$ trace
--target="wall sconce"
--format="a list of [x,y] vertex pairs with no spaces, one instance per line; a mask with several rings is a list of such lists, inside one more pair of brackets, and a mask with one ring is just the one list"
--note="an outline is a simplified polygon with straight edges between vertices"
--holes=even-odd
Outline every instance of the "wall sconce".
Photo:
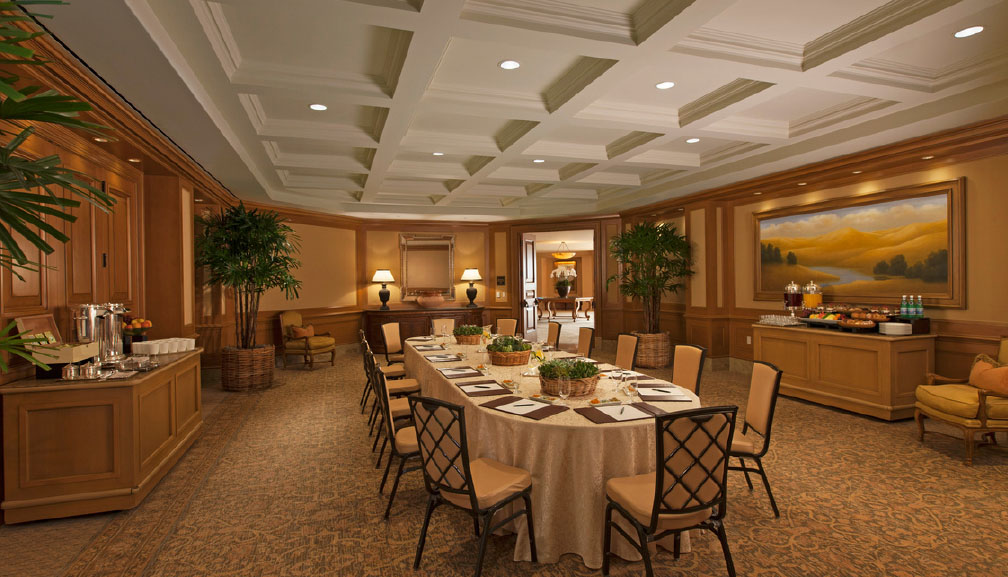
[[382,283],[382,287],[379,293],[379,298],[382,304],[379,310],[390,310],[387,304],[390,297],[390,292],[387,288],[387,283],[395,282],[391,272],[389,269],[377,269],[371,281],[377,283]]
[[473,302],[477,295],[477,290],[474,286],[473,281],[478,281],[483,280],[477,268],[469,268],[465,269],[461,277],[461,281],[469,281],[469,288],[466,289],[466,295],[469,300],[468,308],[473,308],[478,306]]

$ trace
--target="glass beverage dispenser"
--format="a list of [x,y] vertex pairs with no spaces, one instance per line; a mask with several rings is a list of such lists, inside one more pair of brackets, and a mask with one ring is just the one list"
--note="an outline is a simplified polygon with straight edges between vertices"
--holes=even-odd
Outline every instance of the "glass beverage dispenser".
[[813,310],[821,306],[823,301],[823,296],[820,287],[813,282],[815,281],[809,281],[803,288],[803,305],[805,309]]
[[801,309],[803,305],[803,296],[801,287],[792,280],[785,288],[785,295],[785,308],[789,310],[793,318],[795,315],[795,311]]

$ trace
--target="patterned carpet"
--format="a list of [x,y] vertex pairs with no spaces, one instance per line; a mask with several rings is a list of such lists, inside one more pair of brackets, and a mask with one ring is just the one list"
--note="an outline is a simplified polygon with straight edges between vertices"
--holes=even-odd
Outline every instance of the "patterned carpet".
[[[203,576],[315,575],[394,576],[409,574],[426,494],[418,471],[406,475],[389,522],[381,521],[386,498],[376,493],[381,471],[375,471],[364,419],[356,410],[362,378],[358,354],[341,355],[335,368],[278,370],[278,387],[258,394],[225,394],[207,418],[205,434],[140,507],[130,511],[0,528],[0,575]],[[901,576],[1006,575],[1008,531],[1008,451],[981,448],[972,467],[963,466],[961,442],[935,435],[918,444],[913,422],[887,423],[784,398],[778,405],[772,448],[765,461],[783,516],[775,520],[760,486],[750,494],[740,474],[732,474],[726,526],[739,576]],[[477,547],[470,521],[462,513],[441,508],[433,519],[420,576],[472,575]],[[599,575],[570,554],[552,566],[511,562],[514,536],[492,537],[483,575]],[[665,551],[655,557],[657,575],[725,575],[724,565],[717,539],[703,534],[693,540],[694,550],[676,561]],[[702,387],[704,404],[745,403],[748,375],[718,371],[705,377]],[[642,564],[615,561],[613,575],[642,575]]]

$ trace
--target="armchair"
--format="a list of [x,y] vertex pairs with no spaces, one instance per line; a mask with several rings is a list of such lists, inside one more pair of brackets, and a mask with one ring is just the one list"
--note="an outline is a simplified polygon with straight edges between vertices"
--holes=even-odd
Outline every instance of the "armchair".
[[1008,336],[1001,339],[999,358],[995,361],[985,355],[979,355],[974,362],[969,379],[954,379],[928,373],[927,384],[916,388],[915,419],[918,425],[919,440],[923,442],[925,430],[924,419],[931,418],[962,429],[966,452],[965,464],[971,465],[976,445],[973,438],[979,433],[985,440],[980,445],[997,445],[996,432],[1008,432],[1008,391],[995,390],[976,386],[984,369],[1000,371],[1008,367]]
[[301,329],[303,321],[302,316],[297,311],[287,311],[280,314],[280,319],[282,334],[282,343],[280,351],[283,367],[287,368],[287,355],[298,355],[303,357],[305,365],[309,368],[313,368],[314,359],[315,355],[329,353],[331,366],[334,366],[335,356],[335,338],[329,333],[314,334],[310,331],[307,335],[294,336],[294,328]]

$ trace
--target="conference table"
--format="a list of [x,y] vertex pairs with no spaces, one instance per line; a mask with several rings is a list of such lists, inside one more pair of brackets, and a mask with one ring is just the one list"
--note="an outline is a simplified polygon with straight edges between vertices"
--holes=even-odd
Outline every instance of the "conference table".
[[[488,457],[529,471],[533,479],[532,504],[539,562],[554,563],[565,553],[579,554],[587,568],[601,568],[605,505],[605,482],[611,478],[646,473],[654,470],[656,448],[653,417],[630,421],[597,424],[572,409],[537,420],[481,406],[489,401],[504,397],[486,396],[469,397],[460,387],[468,382],[513,380],[519,383],[518,396],[525,397],[540,393],[538,377],[530,375],[531,365],[511,366],[491,366],[479,345],[457,345],[453,341],[408,339],[404,348],[406,372],[421,384],[422,394],[461,405],[465,409],[470,458]],[[592,398],[622,397],[614,380],[603,377],[593,395],[566,399],[571,408],[588,406]],[[515,561],[531,560],[525,521],[522,517],[513,522],[510,531],[517,534],[514,556]],[[667,413],[700,407],[699,397],[683,389],[688,398],[675,402],[647,402]],[[489,376],[448,379],[439,369],[458,367],[477,367],[482,363],[489,368]],[[613,552],[626,560],[640,560],[639,554],[614,530]],[[431,362],[426,356],[462,353],[464,360],[452,362]],[[416,350],[440,343],[444,343],[444,351]],[[689,537],[685,532],[682,537],[682,551],[689,551]],[[658,543],[664,548],[672,550],[672,536]],[[546,354],[557,358],[575,355],[558,352]],[[603,363],[599,367],[603,372],[614,367]],[[628,523],[624,526],[631,534],[635,534]],[[660,380],[641,376],[651,382]]]

